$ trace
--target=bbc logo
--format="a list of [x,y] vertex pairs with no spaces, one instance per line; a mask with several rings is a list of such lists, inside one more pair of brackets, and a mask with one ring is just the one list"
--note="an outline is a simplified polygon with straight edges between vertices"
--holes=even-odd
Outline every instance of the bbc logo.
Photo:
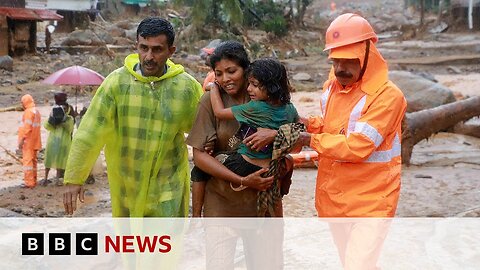
[[[71,255],[72,238],[70,233],[48,233],[48,255]],[[98,255],[98,233],[75,233],[75,247],[76,255]],[[22,255],[44,255],[45,246],[44,233],[22,233]]]

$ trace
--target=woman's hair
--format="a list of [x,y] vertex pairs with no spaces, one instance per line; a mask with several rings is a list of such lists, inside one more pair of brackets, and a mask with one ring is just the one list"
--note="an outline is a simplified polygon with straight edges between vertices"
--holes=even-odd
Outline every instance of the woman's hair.
[[223,59],[227,59],[235,62],[245,70],[247,69],[250,64],[250,61],[247,53],[243,45],[236,41],[224,41],[217,46],[214,51],[212,55],[210,55],[210,66],[214,69],[216,64]]
[[271,58],[266,58],[262,59],[259,59],[252,62],[247,70],[247,77],[252,77],[259,81],[260,85],[260,88],[264,89],[267,93],[269,101],[278,102],[285,105],[290,102],[290,95],[291,87],[288,79],[287,72],[285,66],[275,59]]

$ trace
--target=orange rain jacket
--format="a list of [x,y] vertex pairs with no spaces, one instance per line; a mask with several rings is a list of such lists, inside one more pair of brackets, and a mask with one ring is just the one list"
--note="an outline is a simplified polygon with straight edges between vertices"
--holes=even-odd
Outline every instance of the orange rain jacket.
[[[320,105],[322,114],[316,117],[309,117],[308,132],[312,133],[310,146],[319,153],[318,170],[316,188],[316,209],[320,217],[391,217],[395,214],[400,192],[401,160],[401,123],[406,110],[406,101],[401,90],[388,79],[388,69],[387,64],[374,45],[371,44],[367,68],[361,80],[354,84],[343,89],[334,76],[330,76],[329,80],[324,84]],[[332,49],[330,58],[351,58],[352,53],[363,64],[366,46],[364,42]]]
[[32,96],[27,94],[22,97],[21,102],[25,109],[24,113],[22,117],[22,125],[18,131],[18,145],[24,139],[25,139],[23,148],[30,150],[40,150],[42,146],[41,145],[41,137],[40,133],[41,121],[41,116],[39,112],[36,108]]
[[20,99],[25,109],[22,119],[22,125],[18,131],[18,145],[23,141],[22,154],[23,154],[22,159],[25,185],[31,188],[35,187],[37,180],[37,151],[41,149],[41,138],[40,134],[41,116],[39,112],[36,108],[32,96],[27,94]]

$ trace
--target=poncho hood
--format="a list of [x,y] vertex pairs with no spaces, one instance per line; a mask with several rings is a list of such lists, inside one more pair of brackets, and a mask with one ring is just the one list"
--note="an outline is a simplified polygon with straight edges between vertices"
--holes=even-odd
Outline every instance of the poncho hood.
[[184,67],[181,65],[173,63],[170,59],[167,59],[166,65],[168,66],[167,72],[160,77],[153,76],[149,76],[145,77],[135,71],[135,66],[140,63],[139,54],[129,54],[125,59],[124,66],[129,72],[133,76],[138,80],[142,82],[148,82],[146,83],[160,81],[165,79],[173,77],[184,72]]

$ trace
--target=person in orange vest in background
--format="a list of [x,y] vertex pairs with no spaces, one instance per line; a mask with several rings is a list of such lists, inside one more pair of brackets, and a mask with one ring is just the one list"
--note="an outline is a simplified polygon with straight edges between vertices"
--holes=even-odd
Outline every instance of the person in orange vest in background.
[[[320,104],[320,115],[303,119],[308,131],[301,134],[297,146],[309,146],[318,153],[318,171],[316,184],[315,205],[319,217],[393,217],[397,207],[400,191],[401,161],[401,125],[407,105],[402,91],[388,79],[388,65],[375,46],[378,38],[368,21],[356,14],[348,13],[336,18],[327,29],[325,51],[329,49],[329,57],[333,62],[332,71],[329,78],[324,84]],[[373,266],[379,255],[378,248],[383,242],[386,232],[384,223],[376,224],[346,223],[330,226],[336,244],[345,269],[364,263]],[[368,241],[362,237],[372,236]],[[350,241],[358,240],[355,246]]]
[[34,101],[31,95],[27,94],[21,97],[21,101],[24,111],[22,118],[22,125],[18,131],[18,149],[22,151],[22,159],[24,174],[24,182],[20,187],[34,188],[37,183],[37,152],[42,148],[40,132],[41,122],[41,117],[40,112],[36,109]]
[[335,12],[336,10],[336,4],[333,0],[330,4],[330,6],[331,12]]
[[[204,91],[208,91],[207,86],[210,82],[214,82],[215,80],[215,73],[212,68],[207,74],[206,78],[204,80],[202,86],[202,88]],[[205,54],[205,64],[210,67],[210,55],[212,55],[215,49],[216,48],[202,48],[202,50]]]

